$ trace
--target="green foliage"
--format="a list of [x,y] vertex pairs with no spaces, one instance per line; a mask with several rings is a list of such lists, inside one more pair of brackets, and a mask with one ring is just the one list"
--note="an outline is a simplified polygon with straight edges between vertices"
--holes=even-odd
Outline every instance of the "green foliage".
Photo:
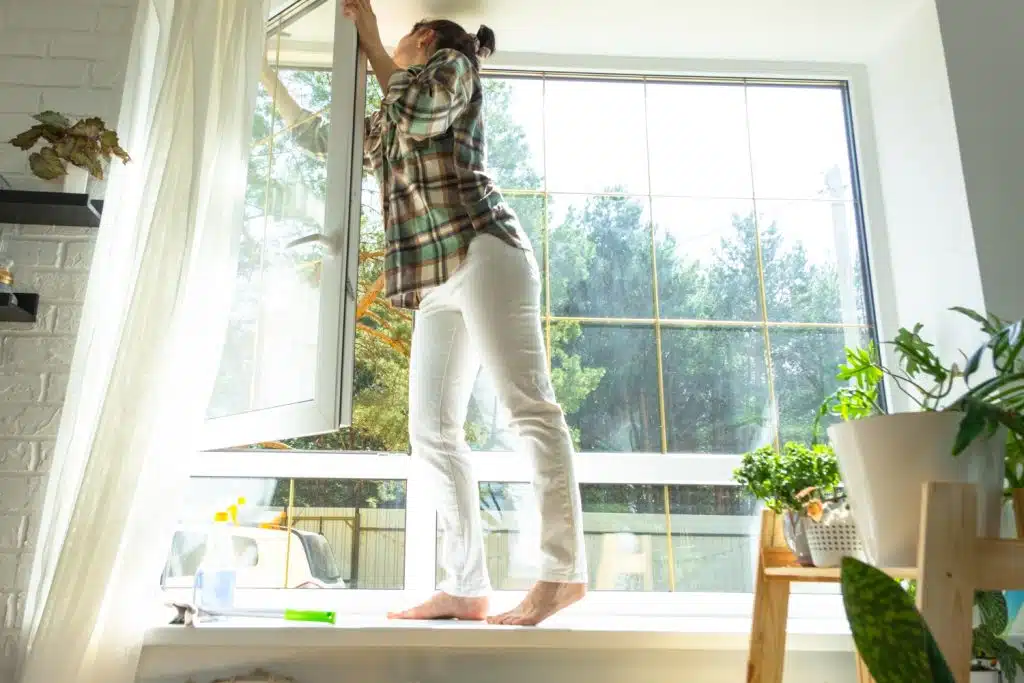
[[907,592],[895,581],[883,572],[848,556],[842,561],[841,582],[844,606],[857,649],[876,683],[954,683],[953,676],[931,633]]
[[1009,626],[1009,617],[1005,594],[1001,591],[978,591],[975,595],[975,605],[978,609],[981,623],[973,629],[972,638],[973,658],[997,661],[1007,683],[1015,683],[1017,676],[1024,667],[1024,654],[1002,637]]
[[1024,437],[1014,432],[1008,433],[1008,440],[1005,458],[1005,466],[1006,488],[1007,496],[1012,490],[1024,488]]
[[753,496],[763,501],[768,508],[778,513],[788,510],[802,511],[803,505],[796,495],[813,486],[820,497],[834,494],[841,481],[838,462],[831,447],[819,444],[809,448],[797,442],[786,442],[781,454],[772,446],[766,446],[744,455],[740,467],[734,471],[733,478]]
[[[921,336],[922,324],[916,324],[913,329],[901,328],[891,343],[898,361],[895,369],[884,365],[874,347],[845,349],[846,362],[838,367],[837,379],[846,383],[822,403],[815,421],[815,438],[819,437],[821,420],[829,416],[848,421],[886,412],[879,399],[882,380],[888,377],[898,389],[925,411],[953,410],[964,413],[951,451],[957,456],[977,439],[991,437],[1002,425],[1015,435],[1024,435],[1024,346],[1024,320],[1009,324],[995,316],[985,317],[970,309],[959,307],[953,309],[978,323],[988,338],[966,361],[965,367],[944,364],[935,352],[933,345]],[[971,387],[970,379],[981,369],[982,358],[990,353],[993,378]],[[968,388],[957,400],[947,400],[961,380]]]
[[33,174],[44,180],[53,180],[67,175],[67,163],[87,170],[93,177],[102,180],[104,176],[104,162],[109,163],[114,155],[126,163],[131,159],[121,147],[116,132],[107,129],[104,121],[97,117],[84,118],[73,124],[68,118],[54,111],[46,111],[32,117],[39,123],[11,139],[10,144],[24,151],[30,150],[41,140],[48,144],[30,155],[29,162]]
[[[955,454],[962,452],[972,441],[983,435],[992,435],[1001,425],[1020,438],[1024,436],[1024,319],[1009,323],[994,315],[984,316],[970,309],[960,307],[952,309],[978,322],[988,339],[967,358],[963,376],[968,389],[950,408],[965,412],[954,449]],[[991,377],[975,385],[971,385],[971,378],[981,370],[983,357],[990,356]]]

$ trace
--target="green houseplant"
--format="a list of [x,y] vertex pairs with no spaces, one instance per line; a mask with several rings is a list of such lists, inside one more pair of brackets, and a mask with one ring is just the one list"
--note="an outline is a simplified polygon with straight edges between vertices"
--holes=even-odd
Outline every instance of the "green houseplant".
[[[844,606],[857,649],[876,683],[951,683],[954,679],[946,661],[919,611],[915,607],[912,594],[882,571],[851,558],[845,558],[842,565],[841,582]],[[980,613],[980,623],[973,630],[973,648],[976,659],[996,659],[1007,683],[1014,683],[1019,672],[1024,666],[1024,655],[998,635],[1006,628],[1006,605],[1000,592],[978,592],[975,601]]]
[[11,139],[10,144],[24,151],[29,151],[41,142],[45,143],[39,150],[30,154],[29,161],[32,173],[43,180],[54,180],[66,176],[72,166],[83,169],[98,180],[104,179],[104,168],[115,156],[126,164],[130,159],[127,153],[122,149],[116,132],[107,128],[103,119],[96,117],[84,118],[74,123],[63,115],[53,111],[46,111],[32,117],[38,123]]
[[805,505],[801,493],[813,488],[819,496],[834,495],[841,484],[838,462],[831,447],[821,443],[809,447],[798,442],[787,442],[779,452],[774,446],[769,445],[744,454],[740,466],[733,473],[734,480],[772,511],[784,515],[784,529],[787,542],[801,564],[811,565],[810,552],[802,524],[802,515]]
[[[915,561],[921,485],[928,480],[973,481],[980,485],[980,532],[990,536],[998,535],[1003,494],[1005,433],[1024,434],[1019,408],[1024,404],[1024,369],[1020,362],[1024,323],[1009,324],[993,316],[986,317],[965,308],[953,309],[980,325],[986,341],[970,355],[964,355],[961,364],[945,364],[922,334],[922,325],[902,329],[889,344],[895,361],[887,365],[874,346],[847,350],[837,377],[846,384],[823,402],[816,424],[816,434],[824,417],[840,418],[827,430],[841,466],[854,517],[872,561],[884,566],[911,566]],[[912,413],[888,413],[882,398],[882,384],[886,379],[920,409]],[[970,452],[971,458],[948,457]],[[985,370],[989,379],[975,381]]]

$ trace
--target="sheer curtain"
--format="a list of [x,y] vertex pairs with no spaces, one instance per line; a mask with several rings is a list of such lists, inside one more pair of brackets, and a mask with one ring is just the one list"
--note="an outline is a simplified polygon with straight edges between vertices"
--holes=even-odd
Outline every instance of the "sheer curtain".
[[173,525],[173,503],[187,481],[189,460],[211,391],[227,321],[243,209],[246,167],[266,14],[266,0],[140,0],[127,72],[120,122],[123,145],[134,162],[113,172],[106,194],[106,209],[99,234],[34,558],[32,588],[27,600],[19,675],[20,683],[128,683],[134,680],[143,633],[159,600],[158,582]]

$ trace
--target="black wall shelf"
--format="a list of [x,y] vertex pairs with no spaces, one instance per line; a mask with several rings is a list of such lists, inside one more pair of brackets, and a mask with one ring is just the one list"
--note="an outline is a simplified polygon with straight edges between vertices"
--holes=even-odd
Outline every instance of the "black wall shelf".
[[12,306],[10,294],[0,294],[0,322],[32,323],[36,321],[39,302],[39,294],[17,293],[14,295],[18,303]]
[[103,205],[103,200],[93,200],[86,194],[38,191],[0,190],[0,223],[36,225],[52,225],[99,228]]

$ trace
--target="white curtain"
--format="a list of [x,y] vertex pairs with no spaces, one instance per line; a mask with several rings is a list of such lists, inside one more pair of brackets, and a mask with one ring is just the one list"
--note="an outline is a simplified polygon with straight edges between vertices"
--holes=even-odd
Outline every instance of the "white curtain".
[[167,554],[176,502],[187,482],[189,462],[212,389],[228,317],[244,203],[246,169],[258,74],[265,38],[266,0],[140,0],[128,66],[119,126],[123,145],[134,161],[111,175],[100,229],[34,559],[32,588],[28,597],[18,678],[23,683],[128,683],[134,680],[143,636],[159,603],[159,577]]

